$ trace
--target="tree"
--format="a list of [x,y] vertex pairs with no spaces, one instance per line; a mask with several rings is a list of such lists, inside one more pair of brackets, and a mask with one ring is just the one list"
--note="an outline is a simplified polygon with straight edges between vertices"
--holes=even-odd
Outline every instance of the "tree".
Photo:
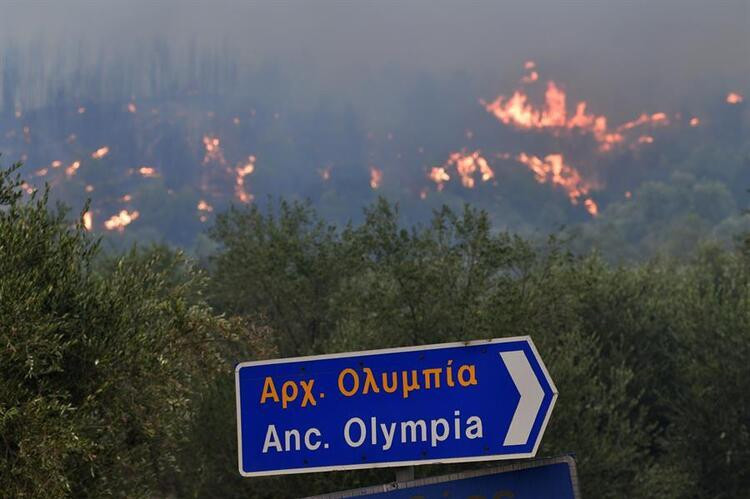
[[190,473],[180,461],[197,415],[197,400],[222,377],[231,377],[233,362],[266,354],[265,330],[215,315],[201,298],[203,278],[182,255],[162,249],[135,251],[119,257],[98,259],[97,242],[86,233],[80,220],[72,227],[63,208],[48,209],[48,190],[23,199],[15,167],[0,172],[0,364],[3,368],[0,391],[0,488],[7,497],[81,497],[166,495],[178,491],[180,473]]

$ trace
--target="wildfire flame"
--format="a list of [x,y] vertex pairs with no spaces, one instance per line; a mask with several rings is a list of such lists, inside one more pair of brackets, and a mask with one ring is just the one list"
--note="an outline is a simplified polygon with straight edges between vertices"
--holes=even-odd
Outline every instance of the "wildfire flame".
[[326,166],[325,168],[319,169],[318,168],[318,172],[321,177],[324,181],[326,181],[330,180],[332,167],[330,166]]
[[235,181],[235,194],[240,201],[244,203],[253,202],[254,196],[246,191],[244,177],[253,173],[256,159],[254,155],[249,155],[246,163],[238,165],[235,169],[236,174]]
[[536,71],[531,71],[530,73],[522,78],[522,83],[532,83],[538,80],[539,76],[538,72]]
[[736,92],[731,92],[727,95],[726,100],[726,102],[730,104],[737,104],[742,103],[744,99],[742,95]]
[[220,164],[227,164],[220,146],[220,140],[217,136],[207,135],[203,137],[203,141],[205,149],[205,153],[203,161],[203,164],[207,164],[211,162],[216,162]]
[[594,216],[594,217],[598,215],[598,206],[592,199],[588,198],[584,201],[584,205],[590,215]]
[[450,154],[448,160],[441,166],[432,168],[428,176],[433,181],[437,184],[437,190],[440,191],[444,188],[444,183],[449,181],[451,177],[448,172],[451,167],[455,168],[463,186],[470,189],[475,186],[475,173],[479,170],[482,182],[486,182],[494,178],[494,173],[487,161],[478,150],[471,153],[462,151]]
[[209,218],[207,214],[213,212],[213,207],[209,203],[204,200],[200,200],[197,205],[198,211],[202,213],[199,216],[199,220],[205,223]]
[[[574,168],[566,164],[562,154],[551,154],[542,159],[536,156],[524,153],[520,153],[516,159],[520,162],[525,165],[534,173],[536,180],[540,183],[545,183],[549,182],[555,185],[562,187],[566,192],[572,204],[577,204],[580,197],[585,196],[595,187],[594,183],[583,178],[581,174]],[[597,207],[592,199],[591,203],[584,203],[591,214],[592,210],[589,206]]]
[[75,161],[72,163],[66,168],[65,172],[68,177],[75,175],[76,171],[79,169],[80,165],[80,161]]
[[89,210],[83,214],[83,221],[84,227],[87,231],[91,231],[93,227],[93,219],[92,214]]
[[91,156],[94,159],[100,159],[106,156],[109,152],[109,147],[107,146],[103,146],[92,153]]
[[121,210],[118,214],[114,215],[110,218],[104,222],[105,228],[110,231],[115,230],[119,232],[123,232],[126,226],[135,220],[139,218],[139,212],[137,211],[128,212],[127,210]]
[[450,181],[450,175],[446,172],[445,167],[433,167],[430,172],[431,173],[427,176],[437,184],[437,190],[441,192],[444,187],[444,183]]
[[375,167],[370,167],[370,185],[372,189],[377,189],[381,186],[383,174],[381,170]]
[[[653,144],[659,137],[654,128],[669,125],[671,119],[683,126],[698,127],[703,122],[696,116],[663,113],[643,113],[630,121],[613,123],[606,115],[593,113],[585,100],[573,103],[564,86],[555,81],[542,79],[535,61],[526,61],[518,89],[501,96],[490,102],[480,101],[484,109],[504,125],[520,130],[551,135],[557,142],[574,134],[584,135],[591,140],[600,152],[629,147],[635,150],[646,144]],[[495,181],[496,175],[488,158],[500,166],[500,159],[516,166],[520,163],[530,170],[537,182],[550,184],[564,191],[572,204],[581,206],[594,217],[600,212],[591,193],[603,187],[588,169],[574,168],[559,151],[566,149],[553,149],[555,154],[534,154],[517,149],[506,152],[488,151],[484,154],[468,146],[457,152],[452,152],[444,162],[428,169],[421,185],[412,187],[411,192],[425,200],[431,189],[442,191],[451,180],[471,190],[481,182]],[[254,173],[256,159],[254,155],[235,164],[236,157],[225,158],[224,151],[227,147],[213,131],[202,136],[203,164],[213,166],[202,170],[200,177],[200,200],[196,206],[200,221],[207,221],[214,208],[205,199],[217,200],[231,188],[238,200],[246,204],[254,200],[247,177]],[[81,160],[70,163],[57,160],[36,170],[30,178],[51,176],[53,182],[76,175],[86,158],[85,154]],[[121,210],[103,224],[107,229],[121,231],[140,215],[138,211]],[[31,143],[32,133],[29,126],[19,121],[16,128],[5,132],[5,138]],[[151,165],[128,169],[128,174],[145,178],[159,177],[159,170]],[[370,181],[371,189],[379,189],[382,185],[384,170],[370,166]],[[239,125],[249,118],[230,115],[212,122],[218,126]],[[134,95],[121,103],[119,111],[124,115],[138,112]],[[381,133],[372,131],[367,134],[368,139],[394,141],[394,133],[390,131]],[[330,181],[333,163],[322,163],[317,172],[324,181]],[[172,111],[146,107],[141,109],[143,119]],[[739,93],[730,91],[726,96],[727,104],[741,104],[745,98]],[[110,147],[104,145],[89,155],[96,161],[110,154]],[[87,113],[87,109],[77,103],[67,108],[69,113]],[[465,127],[463,135],[469,145],[476,138],[473,130]],[[85,213],[83,219],[88,231],[93,224],[93,214]],[[67,136],[66,142],[73,145],[77,140],[67,129],[61,137]],[[119,198],[120,203],[129,203],[133,200],[130,193]],[[211,111],[200,115],[212,119],[220,115]],[[188,112],[177,110],[177,117],[188,117]],[[25,182],[22,188],[32,193],[33,187]],[[87,184],[84,191],[93,193],[94,185]],[[423,146],[415,150],[421,155],[427,155]],[[200,143],[193,144],[198,146],[197,160],[201,160]],[[281,119],[281,114],[274,112],[273,119]],[[404,151],[397,150],[396,157],[400,159]],[[17,116],[22,117],[21,109],[16,107]],[[250,117],[255,117],[255,110],[249,110]],[[22,152],[21,159],[25,161],[28,155]],[[628,191],[624,196],[629,199],[632,194]],[[168,195],[175,195],[172,190],[167,189]],[[134,208],[129,204],[118,204],[129,208]]]
[[200,200],[198,204],[197,203],[197,208],[199,211],[212,212],[214,207],[204,200]]
[[[553,80],[547,81],[543,107],[536,107],[522,88],[517,90],[509,98],[501,95],[491,102],[480,100],[486,111],[492,114],[504,124],[527,130],[548,130],[557,135],[566,130],[577,130],[591,134],[598,143],[601,151],[609,151],[614,145],[624,141],[624,132],[642,125],[668,125],[669,121],[665,113],[643,114],[636,119],[625,123],[610,131],[606,116],[587,113],[587,103],[583,101],[576,103],[575,114],[569,116],[567,108],[567,94]],[[522,83],[534,83],[538,78],[538,73],[533,71],[522,79]],[[536,66],[533,61],[528,61],[525,65],[526,70],[533,70]]]
[[155,168],[146,166],[141,166],[143,167],[140,167],[138,171],[139,171],[140,175],[146,178],[152,178],[157,177],[159,176]]
[[649,115],[643,112],[637,119],[621,124],[617,129],[618,132],[623,132],[645,124],[664,125],[668,125],[669,121],[665,113],[660,112]]

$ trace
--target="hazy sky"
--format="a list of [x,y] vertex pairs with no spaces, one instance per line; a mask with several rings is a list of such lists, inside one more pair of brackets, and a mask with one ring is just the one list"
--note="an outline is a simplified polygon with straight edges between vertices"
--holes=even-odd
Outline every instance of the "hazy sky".
[[331,87],[357,85],[357,81],[390,66],[437,73],[458,70],[493,76],[512,71],[515,79],[524,59],[538,60],[546,77],[554,77],[576,88],[590,84],[592,91],[616,100],[618,94],[628,94],[626,101],[647,93],[647,99],[699,97],[728,88],[747,88],[750,72],[750,1],[573,1],[557,0],[512,2],[428,1],[380,1],[358,2],[330,1],[265,2],[211,1],[88,1],[84,0],[54,1],[26,0],[22,2],[0,2],[0,43],[39,41],[50,46],[75,42],[102,52],[122,52],[135,42],[158,36],[179,45],[192,38],[199,45],[220,46],[224,43],[238,49],[248,64],[270,59],[299,71],[300,78],[316,79]]

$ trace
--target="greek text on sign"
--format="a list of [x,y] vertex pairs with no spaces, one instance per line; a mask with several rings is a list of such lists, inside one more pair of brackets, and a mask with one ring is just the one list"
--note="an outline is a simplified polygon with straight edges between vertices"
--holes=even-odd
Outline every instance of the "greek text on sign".
[[557,396],[557,391],[530,338],[511,338],[243,363],[236,367],[239,468],[242,475],[253,476],[449,462],[476,461],[530,457],[535,455]]

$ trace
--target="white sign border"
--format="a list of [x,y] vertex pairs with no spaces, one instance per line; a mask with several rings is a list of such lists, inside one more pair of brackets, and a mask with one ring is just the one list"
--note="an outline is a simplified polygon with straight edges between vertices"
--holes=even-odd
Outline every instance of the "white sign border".
[[[321,472],[411,466],[418,465],[475,462],[528,458],[535,457],[558,396],[558,391],[530,336],[522,336],[446,343],[339,353],[242,362],[235,367],[235,382],[238,452],[238,467],[240,474],[244,477],[253,477]],[[394,461],[345,465],[312,467],[276,470],[267,470],[255,472],[244,472],[242,464],[242,444],[240,402],[240,388],[239,373],[242,368],[246,367],[351,357],[388,354],[404,352],[429,350],[506,343],[511,342],[526,342],[530,347],[552,391],[553,395],[544,420],[537,436],[535,446],[529,453],[509,454],[441,459],[443,458],[412,461]]]

